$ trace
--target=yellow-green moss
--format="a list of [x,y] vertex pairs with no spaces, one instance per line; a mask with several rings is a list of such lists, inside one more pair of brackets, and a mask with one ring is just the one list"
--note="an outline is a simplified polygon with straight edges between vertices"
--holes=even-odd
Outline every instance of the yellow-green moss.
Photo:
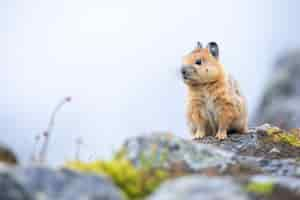
[[66,163],[65,167],[73,170],[98,174],[103,174],[109,176],[112,180],[126,195],[130,199],[138,199],[142,198],[146,196],[152,192],[159,186],[161,182],[168,178],[168,173],[162,169],[138,168],[134,167],[131,162],[123,158],[119,158],[109,161],[98,161],[87,163],[76,161]]
[[271,182],[262,182],[264,183],[256,182],[252,182],[250,183],[246,186],[246,190],[249,192],[262,195],[268,195],[272,194],[272,193],[274,189],[274,184]]
[[277,127],[272,127],[267,130],[267,134],[272,138],[272,141],[277,142],[283,142],[289,144],[293,146],[300,147],[300,139],[295,133],[291,132],[287,132]]

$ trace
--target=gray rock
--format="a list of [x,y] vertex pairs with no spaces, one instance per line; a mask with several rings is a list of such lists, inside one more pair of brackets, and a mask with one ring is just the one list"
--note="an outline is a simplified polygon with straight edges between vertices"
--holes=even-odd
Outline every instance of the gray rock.
[[266,124],[265,125],[252,129],[248,133],[242,134],[231,134],[226,140],[220,141],[213,137],[206,137],[197,141],[186,140],[167,134],[160,133],[132,138],[126,141],[122,149],[126,151],[125,155],[136,167],[145,166],[164,168],[169,170],[176,169],[183,173],[198,172],[219,174],[226,175],[248,175],[262,173],[275,175],[300,177],[300,162],[296,159],[300,157],[300,148],[295,147],[284,143],[270,141],[266,132],[271,126]]
[[287,129],[299,127],[300,117],[300,109],[298,105],[300,100],[300,98],[298,97],[288,97],[290,98],[283,99],[279,98],[272,100],[268,106],[267,105],[264,112],[260,113],[260,118],[259,122],[264,122],[271,123],[284,129]]
[[238,156],[234,159],[236,159],[237,163],[243,166],[245,166],[251,169],[257,169],[258,172],[268,174],[279,176],[289,176],[300,177],[300,163],[294,159],[267,159],[256,157]]
[[147,165],[151,165],[151,167],[161,167],[167,169],[180,165],[182,169],[188,172],[194,171],[198,171],[206,168],[215,167],[221,170],[226,168],[227,164],[232,162],[233,153],[215,147],[211,145],[199,144],[195,142],[182,139],[169,134],[157,133],[158,134],[146,135],[133,138],[126,141],[122,148],[126,153],[126,157],[131,160],[134,165],[138,167]]
[[272,70],[275,73],[270,73],[269,83],[263,96],[262,101],[257,110],[258,110],[257,114],[252,121],[257,124],[266,123],[271,123],[285,129],[294,128],[299,126],[300,122],[300,107],[298,106],[300,99],[300,49],[288,51],[286,54],[279,58]]
[[9,173],[2,173],[4,174],[0,174],[0,199],[7,200],[30,200],[34,198],[25,190],[25,189],[21,184],[17,182],[13,176]]
[[[10,199],[14,200],[25,199],[37,199],[50,200],[54,199],[61,200],[87,199],[96,200],[118,200],[122,199],[122,195],[120,191],[108,178],[104,177],[78,173],[68,170],[55,170],[48,168],[35,166],[22,168],[21,167],[13,168],[2,168],[0,171],[0,181],[0,185],[4,185],[10,192],[9,198],[2,198],[5,199]],[[0,198],[2,194],[0,193]]]
[[199,143],[210,144],[219,147],[228,151],[233,152],[239,155],[259,157],[267,159],[274,159],[295,158],[300,157],[300,148],[291,145],[283,142],[273,142],[267,133],[267,130],[272,127],[269,124],[265,124],[251,129],[246,133],[242,134],[231,134],[226,140],[220,141],[213,137],[212,136],[206,137],[198,141]]
[[212,136],[208,136],[201,139],[197,141],[198,143],[205,144],[211,144],[218,147],[231,152],[238,153],[239,155],[243,155],[252,156],[256,154],[257,149],[261,148],[261,143],[259,139],[259,135],[257,134],[255,130],[251,129],[247,134],[235,134],[229,135],[229,137],[225,140],[221,141]]
[[221,200],[225,199],[240,200],[248,200],[249,198],[245,191],[243,190],[241,186],[228,177],[209,177],[197,175],[192,176],[188,176],[175,179],[169,181],[165,183],[152,195],[147,199],[150,200],[198,200],[202,199],[209,200]]
[[294,176],[300,176],[300,162],[296,159],[300,157],[300,148],[281,142],[273,142],[267,132],[267,130],[272,126],[268,124],[263,125],[252,129],[250,129],[248,133],[242,134],[234,134],[230,135],[226,140],[220,141],[213,137],[206,137],[198,141],[200,143],[211,144],[231,152],[236,153],[233,159],[235,163],[246,167],[252,169],[256,169],[258,172],[271,174],[275,175]]

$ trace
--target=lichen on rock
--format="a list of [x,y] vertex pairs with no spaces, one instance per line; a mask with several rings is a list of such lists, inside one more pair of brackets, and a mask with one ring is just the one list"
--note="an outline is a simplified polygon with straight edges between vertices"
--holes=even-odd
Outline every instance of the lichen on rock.
[[291,131],[285,131],[277,127],[271,127],[267,129],[266,132],[270,137],[270,139],[274,142],[279,142],[286,143],[293,146],[298,147],[300,147],[300,141],[298,129],[291,129]]

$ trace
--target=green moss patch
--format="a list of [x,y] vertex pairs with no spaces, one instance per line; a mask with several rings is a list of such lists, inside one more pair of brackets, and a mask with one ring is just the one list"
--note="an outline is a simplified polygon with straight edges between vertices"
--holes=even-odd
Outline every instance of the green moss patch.
[[161,169],[147,168],[137,168],[133,166],[131,162],[127,160],[122,158],[118,158],[110,161],[98,161],[86,163],[79,161],[74,161],[66,163],[65,167],[74,170],[83,172],[87,172],[101,175],[105,175],[109,176],[112,180],[125,194],[128,199],[140,199],[148,195],[154,191],[161,183],[169,177],[167,172]]
[[246,190],[249,192],[261,195],[271,195],[274,189],[274,184],[271,182],[262,182],[264,183],[256,182],[252,182],[250,183],[246,186]]
[[293,129],[292,130],[288,132],[281,129],[277,127],[272,127],[268,129],[267,129],[266,133],[268,134],[273,142],[281,142],[286,143],[293,146],[298,147],[300,147],[300,142],[299,133]]

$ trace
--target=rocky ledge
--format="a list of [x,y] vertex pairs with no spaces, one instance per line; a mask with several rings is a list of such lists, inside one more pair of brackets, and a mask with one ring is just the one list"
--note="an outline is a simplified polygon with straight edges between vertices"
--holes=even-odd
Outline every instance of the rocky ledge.
[[298,131],[294,129],[288,132],[266,124],[251,130],[245,134],[233,134],[223,141],[219,141],[213,137],[206,137],[198,141],[193,141],[181,139],[170,134],[154,134],[146,136],[142,136],[130,139],[123,145],[123,151],[126,157],[137,167],[143,166],[143,160],[150,160],[153,167],[166,169],[170,174],[172,178],[161,185],[148,199],[152,199],[243,199],[279,199],[283,198],[294,199],[300,199],[300,135]]
[[53,169],[43,166],[23,166],[1,165],[0,170],[0,199],[12,200],[39,199],[59,199],[63,200],[84,199],[106,200],[135,199],[163,200],[172,199],[257,199],[300,199],[300,135],[298,130],[294,129],[288,132],[267,124],[250,130],[244,134],[232,134],[225,140],[219,141],[209,136],[197,141],[180,138],[168,133],[156,133],[130,138],[123,144],[119,151],[111,161],[98,161],[86,163],[79,161],[70,162],[59,169]]

